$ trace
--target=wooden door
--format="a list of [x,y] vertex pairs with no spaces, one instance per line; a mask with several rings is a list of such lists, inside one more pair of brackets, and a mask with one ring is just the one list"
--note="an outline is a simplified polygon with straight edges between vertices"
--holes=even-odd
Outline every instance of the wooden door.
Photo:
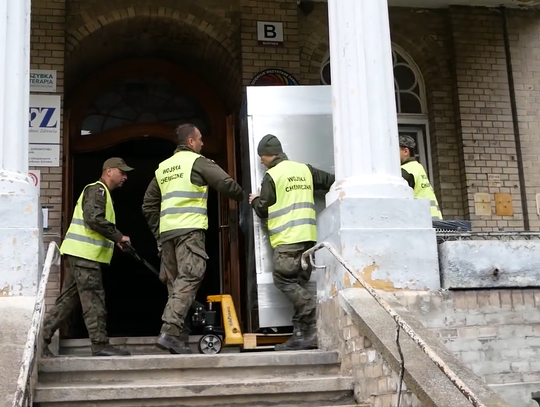
[[[62,240],[67,229],[70,223],[73,209],[71,206],[72,205],[71,188],[66,187],[66,185],[71,185],[72,175],[72,157],[70,153],[70,110],[65,108],[63,119],[63,137],[64,145],[62,161],[62,178],[64,182],[62,190],[62,205],[61,228],[61,234],[60,239]],[[66,261],[64,256],[61,257],[60,276],[60,291],[62,291],[65,274]]]
[[[231,295],[234,302],[240,325],[243,326],[242,315],[242,300],[240,284],[239,232],[238,215],[238,202],[221,196],[220,201],[220,220],[224,289],[224,293]],[[232,115],[227,117],[226,122],[226,168],[224,168],[233,179],[237,181],[236,166],[234,120]]]

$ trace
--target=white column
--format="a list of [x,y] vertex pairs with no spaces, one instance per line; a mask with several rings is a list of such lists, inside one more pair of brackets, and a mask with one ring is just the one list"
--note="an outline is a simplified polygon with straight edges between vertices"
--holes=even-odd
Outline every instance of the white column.
[[327,206],[340,197],[412,197],[412,193],[400,175],[398,136],[389,22],[387,0],[328,0],[332,86],[336,183],[327,197]]
[[1,0],[0,5],[0,143],[1,150],[0,159],[1,169],[16,173],[26,174],[28,170],[28,135],[29,97],[30,11],[30,0]]
[[29,296],[35,295],[37,289],[42,232],[40,225],[41,210],[38,192],[28,176],[29,86],[30,48],[30,0],[0,0],[0,243],[0,297]]
[[[428,200],[413,199],[413,191],[401,177],[389,23],[387,0],[328,0],[332,78],[333,133],[336,182],[326,197],[327,208],[318,216],[318,240],[330,243],[354,269],[358,271],[374,288],[385,290],[419,290],[440,288],[436,238],[431,219]],[[319,280],[318,295],[321,302],[333,297],[337,291],[351,286],[351,279],[333,257],[322,251],[317,256],[317,261],[326,265],[325,280]]]

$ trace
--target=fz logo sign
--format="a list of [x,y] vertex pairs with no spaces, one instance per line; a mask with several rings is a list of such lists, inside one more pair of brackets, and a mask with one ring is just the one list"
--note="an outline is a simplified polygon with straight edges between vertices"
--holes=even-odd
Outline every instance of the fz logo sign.
[[58,124],[58,120],[55,116],[56,108],[52,107],[30,107],[30,112],[29,125],[31,128],[50,129],[56,128]]

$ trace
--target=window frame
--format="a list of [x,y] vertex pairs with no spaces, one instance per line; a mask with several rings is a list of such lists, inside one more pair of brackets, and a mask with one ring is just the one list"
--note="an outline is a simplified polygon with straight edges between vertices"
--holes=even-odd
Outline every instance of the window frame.
[[[418,66],[410,55],[400,46],[392,41],[392,51],[398,53],[407,63],[414,74],[418,82],[418,96],[420,100],[421,113],[409,114],[396,112],[398,125],[398,133],[401,129],[409,131],[417,130],[417,135],[420,135],[418,142],[417,154],[420,162],[424,165],[429,178],[433,185],[433,165],[428,111],[425,82],[422,74]],[[324,67],[330,62],[330,51],[327,51],[323,59],[319,72],[321,85],[329,85],[324,81],[323,74]]]

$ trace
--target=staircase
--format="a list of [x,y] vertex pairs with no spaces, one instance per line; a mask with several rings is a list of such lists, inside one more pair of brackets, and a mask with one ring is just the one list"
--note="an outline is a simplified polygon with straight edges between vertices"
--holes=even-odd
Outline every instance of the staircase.
[[125,357],[86,357],[76,356],[42,359],[39,364],[38,380],[34,402],[34,407],[196,407],[225,407],[232,406],[259,407],[278,406],[282,407],[311,406],[315,407],[346,406],[356,406],[353,396],[353,381],[351,377],[343,377],[339,375],[340,364],[337,352],[311,351],[297,352],[265,352],[178,356],[154,354]]

